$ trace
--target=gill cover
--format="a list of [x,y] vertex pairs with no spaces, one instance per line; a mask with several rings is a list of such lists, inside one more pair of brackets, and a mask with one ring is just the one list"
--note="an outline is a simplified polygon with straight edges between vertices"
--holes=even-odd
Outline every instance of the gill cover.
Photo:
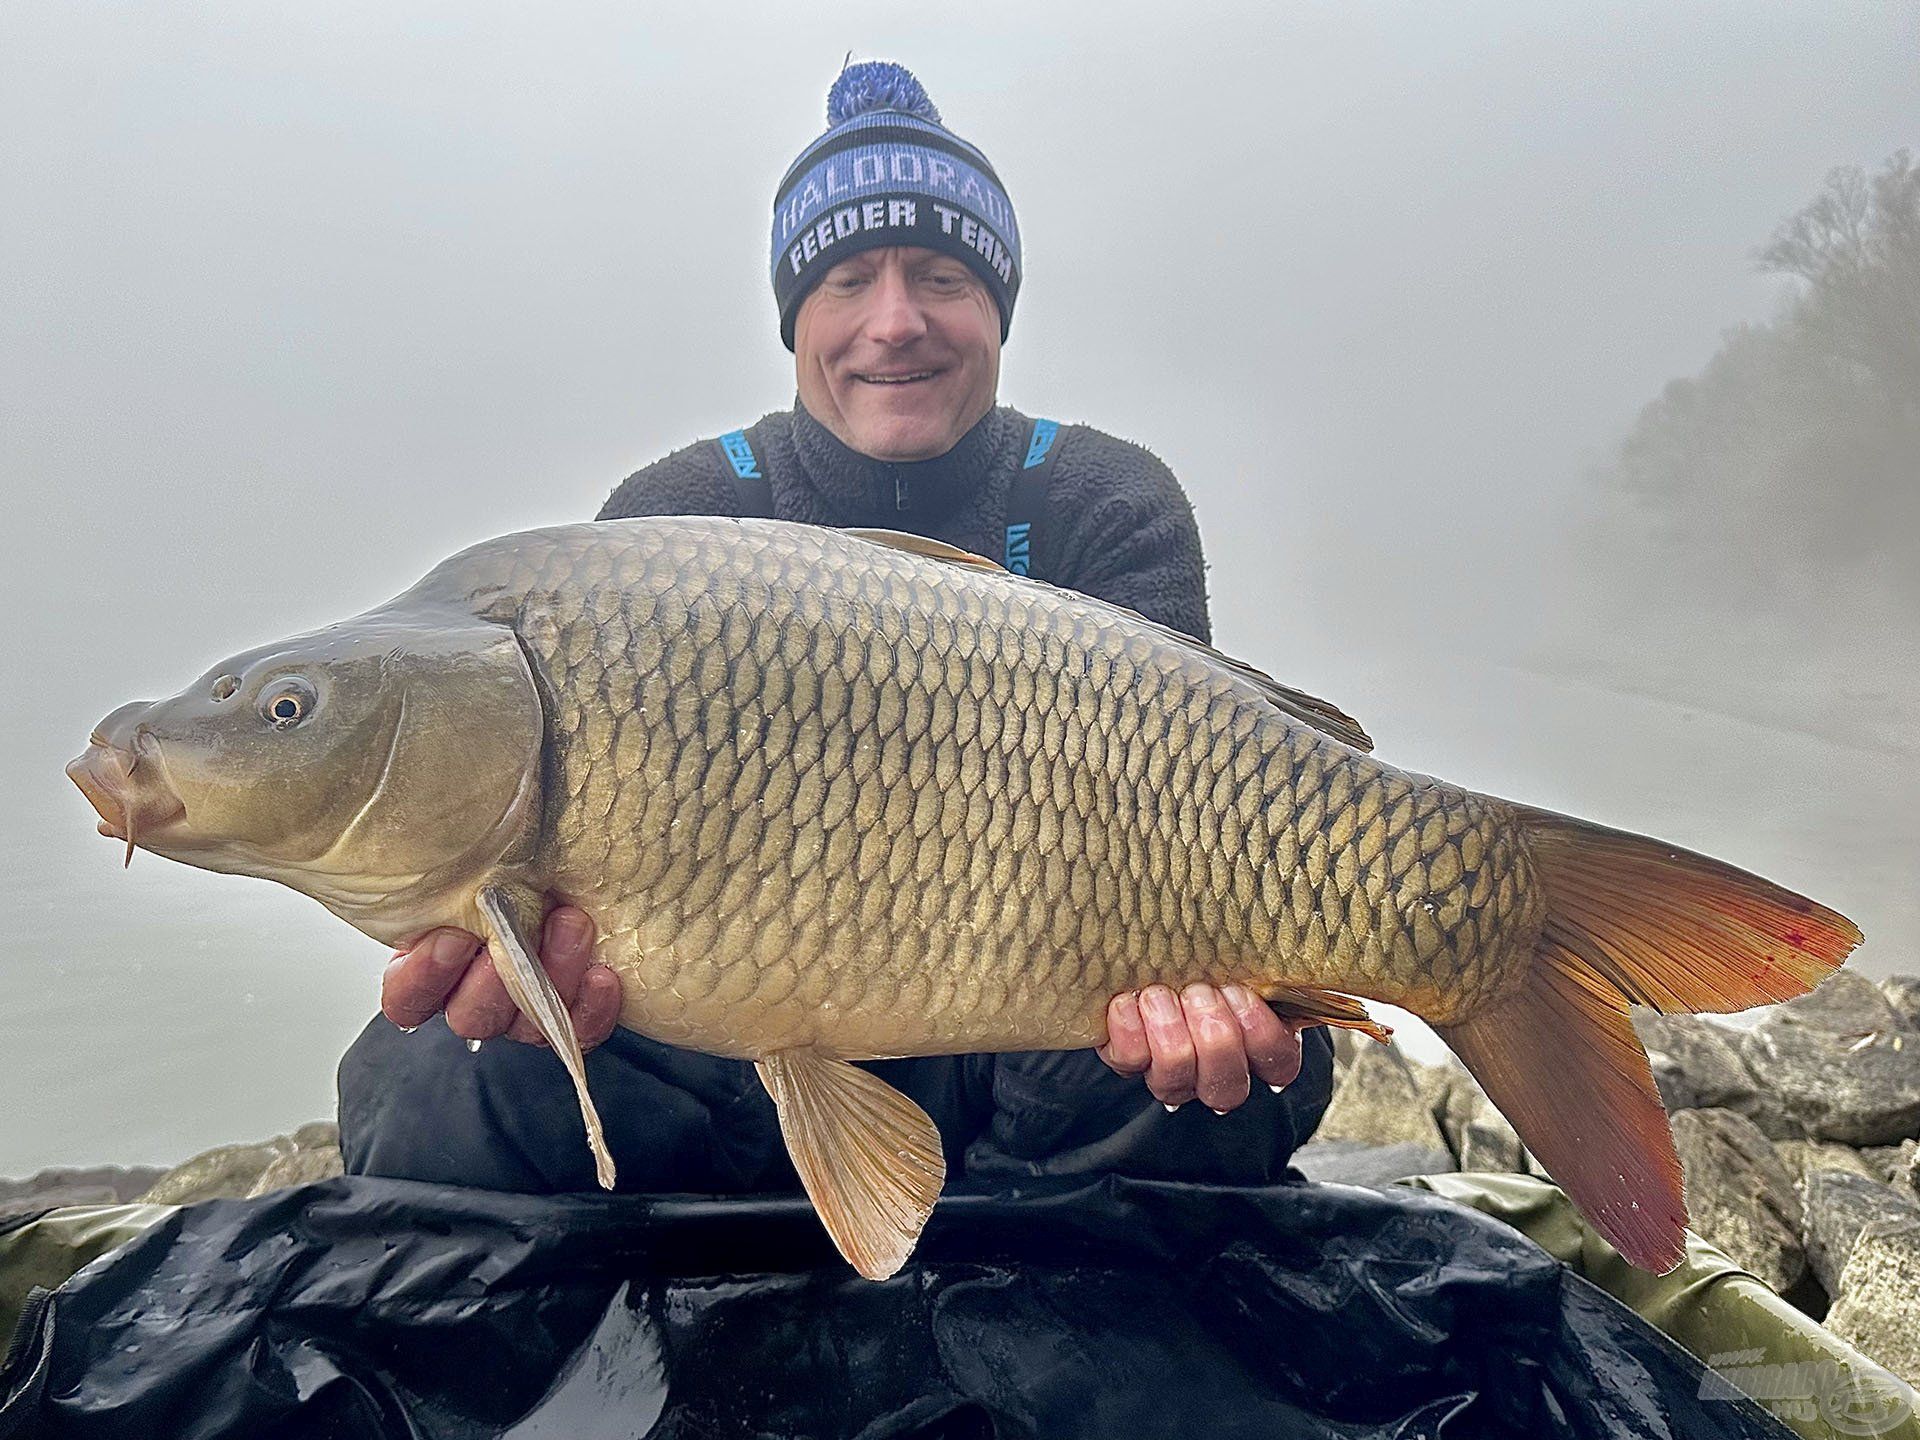
[[519,841],[537,817],[543,709],[522,649],[512,631],[453,608],[395,606],[231,658],[171,699],[114,712],[106,743],[150,754],[186,813],[147,847],[201,868],[266,876],[311,895],[382,940],[436,920],[436,899],[450,888],[468,888]]

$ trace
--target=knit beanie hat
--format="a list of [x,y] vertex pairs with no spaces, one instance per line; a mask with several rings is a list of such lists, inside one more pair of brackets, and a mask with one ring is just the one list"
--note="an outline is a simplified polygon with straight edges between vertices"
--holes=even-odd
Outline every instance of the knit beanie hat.
[[793,349],[795,319],[803,298],[836,263],[862,250],[885,246],[918,246],[944,252],[968,264],[986,285],[1000,312],[1002,341],[1006,338],[1021,277],[1019,232],[1010,202],[985,155],[944,128],[938,111],[914,76],[902,66],[876,61],[847,66],[829,89],[826,132],[803,150],[777,188],[772,227],[772,277],[784,344]]

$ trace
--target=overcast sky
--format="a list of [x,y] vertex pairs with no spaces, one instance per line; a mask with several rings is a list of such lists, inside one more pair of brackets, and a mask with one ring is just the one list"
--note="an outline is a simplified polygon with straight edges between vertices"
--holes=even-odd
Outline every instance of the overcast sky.
[[[767,214],[780,173],[823,123],[824,94],[846,53],[914,67],[952,128],[991,157],[1020,212],[1027,277],[1003,364],[1003,400],[1142,441],[1170,462],[1197,502],[1223,645],[1361,715],[1390,759],[1623,824],[1692,826],[1683,841],[1791,871],[1891,786],[1870,756],[1809,782],[1800,755],[1716,734],[1701,756],[1767,754],[1781,774],[1710,770],[1702,790],[1758,809],[1752,828],[1617,779],[1673,744],[1653,714],[1562,721],[1488,685],[1545,606],[1538,556],[1563,533],[1580,485],[1669,378],[1698,369],[1730,324],[1771,314],[1782,298],[1751,252],[1839,166],[1920,144],[1920,10],[1912,4],[1209,4],[749,6],[183,3],[34,3],[0,7],[0,576],[4,591],[4,856],[24,874],[0,908],[0,957],[18,1037],[32,1030],[50,1087],[77,1096],[101,1052],[127,1048],[122,966],[186,953],[352,956],[258,1001],[279,1015],[298,997],[307,1031],[289,1124],[324,1109],[326,1063],[370,1008],[377,955],[306,901],[148,861],[123,881],[59,769],[101,714],[129,697],[172,691],[220,653],[366,608],[474,538],[589,515],[619,478],[671,448],[790,403],[793,382],[767,283]],[[291,1025],[258,1042],[216,971],[179,968],[166,983],[212,1011],[223,1064],[261,1065],[293,1043]],[[1914,873],[1920,842],[1892,806],[1853,842],[1889,877]],[[145,1038],[191,1086],[201,1050],[148,1019]],[[1873,906],[1878,878],[1839,898]],[[80,1126],[99,1100],[67,1098]]]

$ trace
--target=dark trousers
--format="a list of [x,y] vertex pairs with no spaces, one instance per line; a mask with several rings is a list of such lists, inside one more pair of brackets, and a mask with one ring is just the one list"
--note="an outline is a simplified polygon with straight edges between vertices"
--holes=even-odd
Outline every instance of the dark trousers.
[[[1331,1095],[1331,1047],[1323,1028],[1304,1034],[1302,1075],[1277,1096],[1257,1082],[1247,1103],[1224,1118],[1195,1103],[1168,1114],[1138,1078],[1115,1075],[1089,1050],[872,1061],[867,1067],[922,1105],[941,1130],[951,1176],[991,1181],[1032,1175],[1112,1172],[1150,1178],[1257,1184],[1281,1179],[1292,1151],[1311,1134]],[[377,1015],[343,1057],[338,1074],[341,1143],[347,1172],[521,1193],[557,1193],[597,1188],[574,1092],[559,1060],[547,1049],[499,1039],[472,1053],[439,1016],[409,1035]],[[644,1193],[740,1194],[798,1189],[772,1105],[750,1064],[678,1049],[622,1029],[586,1058],[588,1078],[618,1169],[618,1189]]]

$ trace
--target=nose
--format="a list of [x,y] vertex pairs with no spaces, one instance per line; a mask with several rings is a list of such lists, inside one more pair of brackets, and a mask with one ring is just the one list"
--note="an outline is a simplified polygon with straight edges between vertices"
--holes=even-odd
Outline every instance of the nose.
[[134,701],[119,707],[99,722],[90,738],[93,743],[129,752],[135,751],[137,726],[140,717],[152,707],[152,702]]
[[928,328],[925,317],[902,269],[895,264],[882,267],[871,292],[872,304],[865,327],[868,338],[879,344],[894,348],[901,348],[911,344],[926,334]]

